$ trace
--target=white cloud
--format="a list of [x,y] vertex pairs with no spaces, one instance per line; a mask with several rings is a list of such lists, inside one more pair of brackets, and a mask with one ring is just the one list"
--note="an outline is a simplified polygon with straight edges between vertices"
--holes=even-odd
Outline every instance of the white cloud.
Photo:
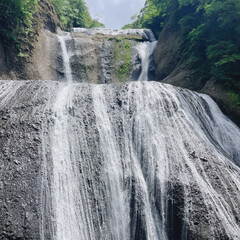
[[92,16],[93,17],[98,16],[103,23],[109,28],[120,28],[126,24],[130,23],[131,21],[130,19],[132,15],[138,13],[140,9],[144,6],[145,0],[85,0],[86,3],[89,9]]

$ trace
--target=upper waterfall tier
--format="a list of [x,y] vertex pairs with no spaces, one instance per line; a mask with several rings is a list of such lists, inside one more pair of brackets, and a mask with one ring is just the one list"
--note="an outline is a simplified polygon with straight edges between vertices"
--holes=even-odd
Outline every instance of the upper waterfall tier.
[[156,42],[152,32],[148,29],[138,29],[116,30],[96,28],[97,29],[91,29],[75,28],[73,33],[63,33],[57,36],[59,43],[59,53],[58,62],[59,66],[58,70],[61,81],[69,81],[69,79],[74,82],[101,83],[109,83],[142,80],[154,80],[154,76],[155,66],[153,62],[153,52],[156,46]]
[[100,34],[104,35],[117,36],[126,35],[124,36],[131,35],[141,36],[144,41],[156,41],[156,39],[153,33],[150,29],[129,29],[119,30],[103,28],[92,28],[88,29],[84,28],[73,28],[72,31],[75,32],[83,33],[89,35]]

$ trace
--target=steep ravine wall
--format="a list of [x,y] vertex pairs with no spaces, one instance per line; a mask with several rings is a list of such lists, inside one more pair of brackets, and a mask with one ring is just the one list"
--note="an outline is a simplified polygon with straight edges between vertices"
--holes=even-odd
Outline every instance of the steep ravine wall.
[[228,93],[224,87],[219,84],[216,84],[213,79],[209,79],[203,86],[199,80],[199,79],[195,69],[190,69],[186,67],[186,63],[181,59],[180,54],[180,46],[182,38],[182,33],[180,28],[176,27],[177,23],[174,22],[172,17],[167,23],[160,34],[155,52],[154,53],[154,59],[156,67],[156,81],[159,81],[181,87],[200,92],[205,93],[211,96],[219,105],[223,112],[227,115],[240,127],[240,109],[234,106],[235,104],[230,98]]
[[0,44],[0,79],[12,79],[16,80],[33,79],[56,79],[57,72],[55,66],[56,59],[51,55],[56,49],[54,47],[58,45],[54,41],[53,37],[49,32],[55,33],[60,25],[59,24],[58,18],[52,4],[49,0],[39,0],[38,3],[36,12],[33,16],[32,25],[32,34],[27,36],[24,32],[19,35],[19,42],[21,50],[21,56],[19,56],[19,51],[12,44],[1,48],[1,41]]

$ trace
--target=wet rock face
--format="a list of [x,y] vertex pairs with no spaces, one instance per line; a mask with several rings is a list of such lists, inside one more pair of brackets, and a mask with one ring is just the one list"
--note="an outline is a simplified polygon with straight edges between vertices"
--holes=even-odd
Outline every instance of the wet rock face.
[[[58,30],[58,35],[54,33],[58,25],[57,21],[55,21],[54,12],[48,1],[43,0],[38,2],[41,6],[41,10],[37,15],[35,22],[36,28],[36,39],[28,41],[32,48],[31,52],[26,49],[25,54],[29,56],[26,60],[22,59],[17,64],[11,63],[6,65],[7,54],[0,48],[0,55],[3,59],[0,61],[0,65],[3,72],[0,72],[0,79],[11,79],[54,80],[65,81],[65,73],[63,57],[61,46],[59,41],[59,35],[63,36],[66,42],[66,46],[72,72],[72,77],[74,82],[102,83],[125,82],[131,80],[137,80],[141,72],[141,59],[135,47],[142,42],[150,42],[155,40],[151,30],[147,29],[141,30],[120,30],[98,29],[82,29],[85,31],[79,32],[64,33]],[[154,70],[151,66],[149,72],[151,76]],[[44,17],[42,21],[37,20],[40,16]]]
[[42,140],[42,130],[44,118],[43,114],[48,98],[48,90],[44,84],[38,83],[33,84],[30,82],[21,83],[9,81],[5,81],[0,83],[1,94],[0,95],[1,102],[0,135],[0,192],[0,239],[40,239],[39,227],[41,226],[42,204],[43,179],[42,170]]
[[[77,239],[127,239],[157,240],[162,239],[186,240],[197,239],[238,239],[239,235],[240,223],[238,218],[240,210],[240,170],[233,161],[239,163],[239,147],[232,145],[232,140],[239,143],[240,130],[219,113],[213,102],[205,96],[170,86],[152,82],[136,82],[125,84],[93,85],[76,83],[71,85],[52,81],[0,81],[0,88],[0,227],[0,239]],[[234,130],[235,135],[229,133],[228,126]],[[211,132],[214,127],[220,131]],[[224,142],[221,136],[228,140]],[[230,151],[227,143],[231,144]]]
[[[67,53],[70,61],[70,65],[72,73],[73,82],[104,83],[124,82],[132,80],[138,80],[142,70],[142,58],[137,47],[139,45],[143,42],[151,44],[152,39],[150,30],[138,31],[137,32],[117,31],[109,32],[108,29],[102,29],[96,32],[91,29],[80,29],[80,32],[72,32],[71,34],[63,33],[63,37],[67,48]],[[58,68],[59,73],[58,78],[64,81],[66,76],[65,75],[64,62],[62,56],[62,52],[59,42],[58,45],[59,53],[58,58]],[[155,70],[154,67],[152,54],[151,56],[149,56],[151,64],[149,68],[149,75],[152,81],[152,76]],[[107,30],[107,34],[103,33]]]
[[135,49],[133,49],[132,54],[132,60],[131,58],[132,66],[133,66],[130,78],[132,81],[136,81],[138,80],[142,70],[142,61],[137,50]]
[[[14,237],[21,239],[39,239],[38,226],[39,228],[40,204],[40,197],[39,193],[41,190],[41,154],[38,149],[41,149],[41,136],[38,135],[41,131],[40,119],[36,119],[30,124],[27,119],[22,118],[21,122],[13,122],[10,120],[3,120],[4,127],[2,127],[1,136],[1,147],[2,151],[1,158],[1,186],[0,190],[1,194],[0,207],[2,213],[0,217],[1,226],[0,229],[2,239],[15,239]],[[10,118],[15,113],[11,112],[10,114]],[[30,108],[24,108],[28,111]],[[4,114],[7,112],[3,111],[1,112]],[[18,114],[16,110],[15,114]]]

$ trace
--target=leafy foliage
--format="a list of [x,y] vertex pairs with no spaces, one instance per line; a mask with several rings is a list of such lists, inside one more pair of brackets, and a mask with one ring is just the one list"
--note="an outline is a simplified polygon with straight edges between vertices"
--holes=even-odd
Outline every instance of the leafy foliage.
[[183,56],[188,59],[190,68],[194,66],[194,61],[192,61],[193,57],[197,58],[196,64],[203,67],[203,69],[209,74],[201,75],[203,83],[210,78],[213,77],[224,86],[231,89],[232,88],[240,90],[240,44],[239,37],[240,33],[239,29],[240,17],[240,0],[230,0],[226,1],[216,0],[207,0],[203,1],[195,1],[194,6],[190,14],[194,17],[195,23],[190,29],[188,25],[181,23],[185,38],[182,46]]
[[233,104],[232,108],[236,109],[240,109],[240,94],[235,92],[231,90],[228,92],[228,95],[230,99],[233,103]]
[[0,35],[1,41],[3,44],[7,44],[11,43],[18,44],[18,35],[20,30],[20,26],[23,25],[26,33],[30,31],[32,26],[32,16],[36,9],[37,0],[0,0]]
[[124,26],[123,29],[132,28],[151,28],[155,34],[156,35],[158,35],[161,30],[163,26],[164,21],[166,16],[167,15],[163,13],[163,9],[157,4],[156,5],[155,1],[150,0],[146,0],[144,8],[141,9],[140,13],[133,16],[132,19],[133,22],[130,24]]
[[240,0],[154,0],[146,0],[145,6],[133,20],[133,23],[127,26],[132,27],[143,28],[147,27],[152,29],[155,33],[159,33],[170,18],[173,19],[177,26],[181,31],[183,35],[180,50],[182,61],[186,62],[188,67],[197,71],[201,80],[202,84],[212,77],[226,87],[240,91]]
[[96,19],[92,19],[89,12],[85,2],[82,0],[52,0],[52,2],[54,6],[60,20],[62,24],[65,29],[69,29],[72,27],[84,27],[88,28],[97,27],[103,27],[105,26]]
[[[32,22],[33,18],[33,14],[37,11],[38,4],[38,0],[0,0],[0,40],[1,44],[7,46],[11,45],[17,47],[19,57],[24,57],[27,55],[21,52],[20,42],[19,38],[29,38],[33,31]],[[88,8],[83,0],[51,0],[54,6],[62,24],[65,29],[69,29],[73,26],[78,27],[103,27],[104,25],[100,23],[97,19],[92,19],[88,11]]]

